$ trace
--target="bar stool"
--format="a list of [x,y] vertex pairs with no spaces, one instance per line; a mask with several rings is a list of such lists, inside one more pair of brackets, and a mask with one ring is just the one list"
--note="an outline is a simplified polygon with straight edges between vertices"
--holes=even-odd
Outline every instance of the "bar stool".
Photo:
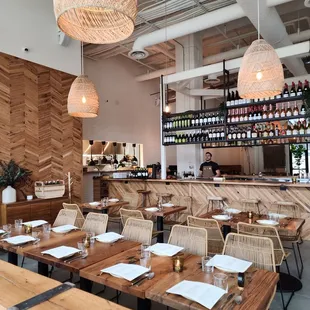
[[[224,209],[225,205],[224,201],[225,199],[224,197],[216,196],[207,196],[208,203],[207,207],[207,211],[209,212],[214,210],[217,209]],[[216,204],[218,206],[215,208]],[[211,205],[211,210],[209,209],[210,207]]]
[[[289,233],[289,235],[286,230],[280,230],[279,231],[280,239],[285,242],[291,242],[292,247],[285,246],[285,248],[291,249],[293,252],[298,276],[301,280],[304,267],[300,249],[300,244],[302,244],[301,230],[293,234]],[[273,204],[277,206],[277,213],[284,214],[288,217],[295,218],[301,218],[301,207],[294,202],[288,201],[277,201]],[[298,262],[297,253],[298,252],[299,259],[300,263]],[[297,252],[295,251],[297,247]]]
[[147,199],[150,207],[151,205],[150,195],[151,191],[149,190],[137,190],[137,193],[142,195],[141,200],[138,205],[138,208],[143,207],[141,208],[146,208],[147,206]]
[[261,213],[259,208],[259,204],[260,200],[256,199],[242,199],[241,202],[243,210],[242,210],[243,212],[252,211],[260,215]]
[[174,194],[166,193],[156,193],[156,195],[158,198],[159,199],[161,198],[162,205],[164,203],[169,203],[167,202],[171,201],[171,199],[173,195]]

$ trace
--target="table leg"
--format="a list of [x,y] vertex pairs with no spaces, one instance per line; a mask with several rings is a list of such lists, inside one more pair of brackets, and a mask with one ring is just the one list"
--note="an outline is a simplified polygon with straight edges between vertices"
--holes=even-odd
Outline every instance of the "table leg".
[[151,309],[151,300],[147,299],[137,298],[137,310],[147,310]]
[[227,235],[231,232],[231,227],[228,225],[223,225],[222,228],[223,235],[224,239],[225,239]]
[[82,277],[80,277],[80,289],[87,292],[91,293],[93,283],[92,281]]
[[103,209],[102,210],[103,215],[104,214],[108,214],[108,210],[109,209],[105,208]]
[[12,252],[8,252],[8,262],[14,265],[18,266],[18,256],[17,254]]
[[[161,216],[157,216],[157,231],[162,231],[164,230],[163,217]],[[157,242],[159,243],[163,243],[164,241],[164,233],[162,232],[163,233],[159,233],[157,237]]]
[[40,262],[38,262],[38,274],[48,277],[48,265],[44,263]]
[[145,208],[146,208],[146,199],[145,194],[142,194],[142,207]]

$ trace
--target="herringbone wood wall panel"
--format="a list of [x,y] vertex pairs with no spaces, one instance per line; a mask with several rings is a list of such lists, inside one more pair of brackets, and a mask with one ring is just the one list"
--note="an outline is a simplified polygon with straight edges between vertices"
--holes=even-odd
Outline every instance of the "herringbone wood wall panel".
[[[73,181],[73,189],[72,193],[73,199],[77,201],[81,201],[82,185],[82,124],[81,120],[73,118],[67,114],[67,98],[71,84],[75,77],[66,73],[55,70],[8,55],[0,53],[0,159],[7,161],[14,159],[17,163],[33,172],[32,180],[45,180],[64,179],[70,170]],[[28,189],[32,194],[34,189]]]

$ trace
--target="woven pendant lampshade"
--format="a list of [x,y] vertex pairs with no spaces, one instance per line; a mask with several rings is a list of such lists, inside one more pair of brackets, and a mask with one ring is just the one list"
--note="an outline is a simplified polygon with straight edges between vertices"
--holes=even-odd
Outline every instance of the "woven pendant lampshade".
[[74,81],[71,86],[68,97],[68,102],[67,106],[68,110],[68,114],[74,117],[83,118],[92,118],[97,117],[99,108],[99,100],[97,92],[95,86],[92,81],[88,79],[87,75],[79,75]]
[[238,77],[238,89],[239,95],[243,98],[251,99],[272,98],[276,95],[280,94],[282,91],[284,83],[284,77],[282,65],[278,56],[272,46],[262,39],[258,39],[253,42],[244,55]]
[[54,4],[54,10],[58,27],[69,36],[80,41],[97,44],[103,44],[114,43],[128,38],[132,33],[134,29],[137,12],[137,0],[53,0]]

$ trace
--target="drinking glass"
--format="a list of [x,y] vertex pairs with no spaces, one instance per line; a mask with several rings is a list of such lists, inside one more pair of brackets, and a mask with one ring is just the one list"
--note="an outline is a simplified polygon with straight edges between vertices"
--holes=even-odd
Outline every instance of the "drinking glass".
[[38,231],[33,231],[32,233],[32,237],[36,239],[38,239],[39,233]]
[[9,235],[11,233],[11,229],[12,225],[10,224],[6,224],[4,225],[3,226],[3,230],[7,232]]
[[228,276],[226,274],[220,273],[215,273],[213,276],[214,281],[214,285],[220,288],[221,288],[227,292],[228,292]]
[[94,236],[95,238],[95,233],[93,232],[88,232],[87,235],[88,236],[90,237],[90,242],[91,246],[93,244],[95,244],[95,240]]
[[151,270],[151,256],[144,255],[146,256],[141,256],[140,261],[140,265]]
[[78,248],[81,252],[81,254],[85,254],[86,253],[85,242],[83,241],[79,241],[81,242],[77,242],[77,246]]
[[15,228],[18,229],[22,227],[23,220],[21,219],[16,219],[15,222]]
[[207,264],[211,259],[213,257],[208,256],[204,256],[204,258],[203,256],[201,260],[202,266],[202,271],[206,273],[213,273],[214,269],[214,267],[212,266],[207,266]]
[[275,213],[270,212],[269,214],[268,212],[268,219],[273,221],[278,222],[279,218]]
[[140,248],[141,248],[141,258],[148,257],[152,256],[151,255],[151,253],[149,249],[150,246],[146,244],[142,244]]
[[44,224],[43,227],[43,232],[47,234],[49,234],[51,231],[51,224]]

